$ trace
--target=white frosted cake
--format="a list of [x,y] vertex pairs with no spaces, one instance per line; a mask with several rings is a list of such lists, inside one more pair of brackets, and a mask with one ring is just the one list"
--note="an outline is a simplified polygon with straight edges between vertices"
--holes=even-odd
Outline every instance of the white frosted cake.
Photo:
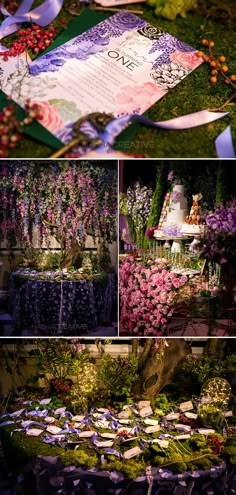
[[170,198],[169,210],[166,217],[165,224],[164,222],[165,225],[170,224],[182,225],[185,221],[185,220],[187,213],[187,199],[184,194],[184,186],[182,185],[174,185],[173,189],[171,193]]
[[187,200],[184,194],[184,186],[179,184],[174,185],[172,192],[166,195],[161,215],[158,229],[154,231],[154,238],[168,237],[173,238],[182,236],[181,228],[185,220],[187,213]]

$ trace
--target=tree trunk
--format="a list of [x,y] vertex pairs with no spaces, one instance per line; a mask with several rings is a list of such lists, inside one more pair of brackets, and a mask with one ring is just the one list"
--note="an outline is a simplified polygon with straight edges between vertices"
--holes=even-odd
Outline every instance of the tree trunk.
[[141,356],[142,360],[142,368],[140,371],[140,376],[138,381],[134,384],[133,391],[134,395],[138,397],[147,397],[154,396],[160,392],[167,384],[171,383],[172,379],[174,376],[179,365],[191,351],[190,346],[182,339],[173,339],[168,341],[169,346],[164,351],[164,357],[159,361],[156,354],[151,352],[152,348],[152,341],[150,346],[150,341],[153,339],[147,339],[149,343],[145,344],[146,348]]
[[64,257],[62,259],[61,264],[61,268],[69,268],[72,266],[80,267],[82,262],[82,249],[77,240],[73,239],[71,244],[71,248],[65,251]]

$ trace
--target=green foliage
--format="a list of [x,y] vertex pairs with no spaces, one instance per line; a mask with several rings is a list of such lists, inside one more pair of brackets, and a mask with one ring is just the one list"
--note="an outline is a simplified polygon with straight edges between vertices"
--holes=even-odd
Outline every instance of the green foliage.
[[122,396],[129,397],[131,392],[132,384],[137,380],[138,376],[137,372],[138,362],[137,358],[131,354],[131,355],[124,358],[120,356],[114,358],[108,354],[104,354],[102,358],[101,363],[100,377],[103,383],[111,396],[117,397]]
[[182,17],[186,17],[187,12],[196,8],[197,6],[197,0],[175,0],[173,3],[173,0],[148,0],[148,5],[149,5],[155,8],[155,15],[163,17],[169,20],[175,20],[178,15]]
[[[162,161],[159,170],[157,167],[156,178],[156,184],[154,193],[152,199],[151,207],[148,219],[146,230],[154,226],[158,225],[159,220],[161,213],[163,203],[165,194],[167,173],[167,167],[166,162]],[[145,235],[144,242],[144,247],[147,248],[150,246],[150,241]]]
[[235,372],[236,366],[236,354],[229,354],[225,359],[219,360],[218,357],[203,355],[197,358],[192,355],[187,356],[187,357],[180,369],[179,379],[186,381],[186,377],[194,383],[201,385],[208,379],[216,377],[222,377],[226,378],[229,382],[232,381],[233,376]]
[[88,349],[84,348],[74,339],[70,342],[63,339],[51,339],[43,340],[37,339],[36,343],[37,345],[35,352],[37,359],[37,368],[45,373],[49,373],[54,378],[62,380],[71,375],[76,375],[83,365],[90,360],[90,355]]

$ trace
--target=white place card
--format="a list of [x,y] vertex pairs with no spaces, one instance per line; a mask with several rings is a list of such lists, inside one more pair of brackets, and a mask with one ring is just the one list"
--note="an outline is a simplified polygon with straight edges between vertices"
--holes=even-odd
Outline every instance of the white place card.
[[148,418],[147,418],[143,420],[143,423],[147,425],[153,426],[159,424],[159,421],[157,420],[152,419]]
[[185,440],[190,438],[192,436],[189,434],[181,434],[183,435],[179,435],[175,436],[175,439],[180,440]]
[[42,432],[43,434],[43,430],[41,429],[34,428],[26,430],[26,435],[31,436],[39,436]]
[[146,400],[142,401],[139,401],[137,405],[138,408],[140,409],[150,406],[150,401]]
[[103,438],[113,439],[116,438],[117,435],[115,433],[111,433],[107,432],[108,433],[99,433],[99,435]]
[[56,415],[59,415],[66,411],[66,407],[62,407],[57,409],[54,411],[55,416]]
[[105,448],[112,447],[114,442],[112,441],[97,441],[96,444],[97,447],[100,448]]
[[197,419],[198,415],[199,414],[189,412],[185,412],[185,416],[190,419]]
[[227,411],[224,413],[224,417],[227,417],[225,418],[229,417],[233,417],[233,412],[231,411]]
[[57,434],[61,432],[62,430],[62,428],[55,426],[51,425],[53,426],[49,426],[46,428],[46,432],[47,431],[52,434]]
[[186,431],[191,431],[191,426],[182,424],[176,424],[174,425],[176,429]]
[[92,437],[95,432],[96,431],[91,430],[87,431],[79,432],[78,435],[80,438],[88,438]]
[[39,404],[46,405],[50,403],[52,399],[50,398],[44,398],[46,399],[41,399],[43,400],[39,401]]
[[131,414],[131,410],[130,409],[126,409],[117,414],[117,417],[120,419],[125,419],[129,418]]
[[143,453],[142,449],[139,447],[137,446],[133,448],[128,450],[124,453],[124,458],[126,459],[130,459],[141,454],[142,453]]
[[160,425],[151,425],[153,426],[149,426],[144,429],[145,433],[149,434],[150,433],[154,433],[160,430]]
[[145,406],[147,407],[142,407],[144,408],[140,409],[139,414],[142,418],[143,417],[149,416],[153,414],[152,408],[149,406]]
[[11,417],[18,417],[25,411],[24,407],[23,409],[18,410],[10,414]]
[[192,403],[192,401],[188,401],[181,403],[179,406],[180,411],[183,412],[188,411],[194,409],[194,407]]
[[72,417],[71,420],[74,421],[80,422],[86,417],[83,415],[76,415]]
[[119,423],[122,424],[126,425],[129,424],[130,424],[130,420],[128,419],[119,419]]
[[55,422],[55,418],[53,417],[47,416],[49,417],[45,417],[44,420],[46,423],[50,424]]
[[164,417],[169,421],[179,419],[180,415],[179,413],[170,413]]
[[206,435],[213,433],[215,433],[215,430],[213,429],[201,428],[199,430],[198,428],[198,432],[201,434]]

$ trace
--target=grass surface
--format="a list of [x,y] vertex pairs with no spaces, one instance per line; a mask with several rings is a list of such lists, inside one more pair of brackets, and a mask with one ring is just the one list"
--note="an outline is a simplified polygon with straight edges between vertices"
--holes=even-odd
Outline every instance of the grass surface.
[[[131,141],[127,136],[127,131],[123,132],[117,139],[116,147],[131,155],[148,157],[173,158],[193,158],[216,157],[214,143],[215,139],[230,123],[234,142],[236,144],[236,106],[233,102],[224,109],[229,112],[229,116],[210,124],[198,128],[180,131],[155,130],[141,125],[135,126]],[[197,10],[188,14],[186,18],[177,18],[175,22],[155,17],[154,10],[142,4],[132,5],[129,9],[136,8],[144,11],[143,17],[152,24],[174,35],[197,49],[201,49],[201,38],[205,37],[213,39],[215,43],[214,53],[225,55],[231,74],[236,72],[236,58],[235,54],[236,38],[236,17],[235,0],[228,0],[222,7],[222,0],[199,0],[199,6]],[[230,88],[223,82],[213,86],[209,83],[209,66],[204,63],[187,77],[149,110],[147,115],[154,120],[164,120],[205,109],[217,108],[224,103],[231,93]],[[44,145],[29,137],[25,136],[19,147],[9,153],[9,157],[30,158],[44,158],[50,156],[54,149],[49,146]],[[61,29],[60,19],[65,17],[68,23],[73,18],[63,10],[56,21],[59,33]]]

